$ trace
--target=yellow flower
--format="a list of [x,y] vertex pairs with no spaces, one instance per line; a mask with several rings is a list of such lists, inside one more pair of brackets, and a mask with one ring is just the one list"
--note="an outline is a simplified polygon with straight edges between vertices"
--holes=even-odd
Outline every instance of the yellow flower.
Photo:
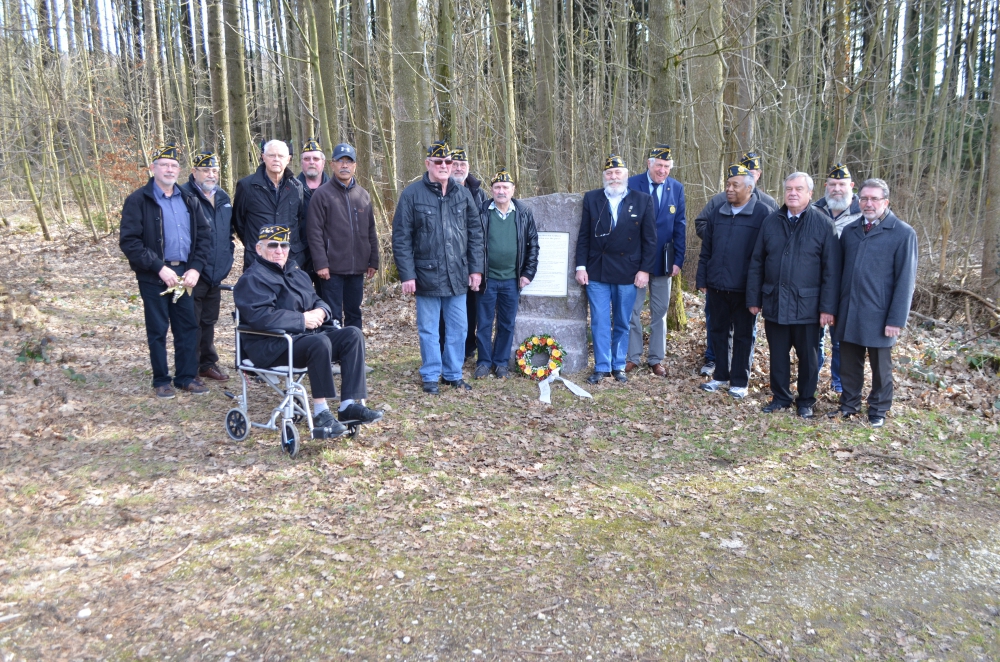
[[518,365],[523,366],[527,365],[526,364],[526,362],[523,358],[518,360]]
[[523,352],[526,351],[526,348],[524,344],[522,344],[519,348],[519,350]]
[[537,375],[540,377],[545,375],[545,371],[543,368],[539,368],[537,371]]
[[554,344],[554,339],[550,337],[550,338],[547,339],[546,344],[550,346]]
[[548,365],[548,366],[550,370],[554,370],[557,368],[557,364],[555,362],[551,361],[550,361]]
[[526,366],[523,368],[523,372],[526,374],[530,375],[532,371],[531,367],[530,366]]
[[537,336],[533,336],[532,338],[532,342],[537,344],[538,342],[539,344],[539,339]]
[[551,356],[555,358],[559,358],[562,354],[559,349],[553,349],[551,353]]

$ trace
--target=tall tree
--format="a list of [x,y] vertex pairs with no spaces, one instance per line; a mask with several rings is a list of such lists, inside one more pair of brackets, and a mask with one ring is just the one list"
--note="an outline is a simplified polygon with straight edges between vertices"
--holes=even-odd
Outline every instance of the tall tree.
[[395,95],[393,99],[394,117],[396,129],[396,161],[398,169],[397,177],[401,187],[422,175],[424,148],[432,142],[430,135],[430,125],[422,75],[424,64],[417,0],[391,0],[392,38]]
[[322,140],[326,143],[332,143],[340,134],[337,118],[338,101],[337,96],[338,81],[336,75],[337,54],[335,50],[337,43],[335,35],[332,0],[314,0],[313,7],[317,40],[316,45],[319,67],[319,73],[322,89],[323,99],[326,110],[326,124],[323,128]]
[[452,67],[454,48],[454,9],[453,0],[439,0],[438,15],[438,34],[435,61],[436,69],[436,88],[440,121],[439,135],[452,143],[456,142],[457,136],[454,130],[453,113],[451,96],[452,78]]
[[208,12],[207,28],[208,36],[209,65],[212,106],[214,144],[220,160],[221,184],[226,191],[233,191],[235,181],[233,167],[230,134],[230,114],[225,49],[223,38],[223,0],[206,0]]
[[516,100],[514,86],[511,5],[510,0],[490,0],[494,41],[496,46],[499,69],[498,83],[500,83],[499,96],[500,105],[503,109],[504,125],[504,143],[505,147],[504,158],[507,167],[515,181],[520,181],[518,153],[518,143],[516,113]]
[[984,237],[982,264],[982,280],[984,292],[996,301],[1000,300],[1000,97],[997,92],[1000,87],[1000,53],[995,53],[993,65],[993,87],[990,91],[989,152],[986,198]]
[[159,58],[160,53],[157,27],[156,6],[154,0],[143,0],[143,22],[144,26],[142,32],[145,68],[148,76],[148,95],[149,111],[152,116],[153,124],[154,141],[158,144],[163,144],[165,138],[162,99],[162,91]]
[[225,29],[224,38],[225,44],[226,78],[229,99],[231,148],[233,173],[234,180],[251,174],[253,168],[250,151],[251,147],[245,64],[246,58],[243,39],[245,20],[242,1],[238,0],[222,0],[222,4]]
[[351,22],[352,68],[354,109],[353,116],[353,135],[359,163],[359,177],[369,191],[374,191],[372,127],[370,113],[368,71],[371,65],[369,61],[369,27],[370,19],[367,0],[351,0]]
[[557,0],[536,0],[534,11],[534,23],[536,78],[537,79],[535,100],[537,117],[536,128],[537,135],[536,150],[538,157],[538,194],[552,193],[562,189],[561,164],[557,156],[558,134],[556,122],[556,108],[559,102],[557,90],[555,49],[556,45],[556,18]]

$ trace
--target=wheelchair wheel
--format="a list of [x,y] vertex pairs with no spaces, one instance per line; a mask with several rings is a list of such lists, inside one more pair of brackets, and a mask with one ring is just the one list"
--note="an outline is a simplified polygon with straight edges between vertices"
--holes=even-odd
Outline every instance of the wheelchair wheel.
[[227,414],[225,420],[225,427],[228,434],[232,439],[239,442],[244,440],[249,436],[250,426],[247,416],[238,408],[233,408]]
[[281,442],[283,451],[287,453],[293,459],[299,451],[299,432],[293,421],[289,419],[284,419],[281,425]]

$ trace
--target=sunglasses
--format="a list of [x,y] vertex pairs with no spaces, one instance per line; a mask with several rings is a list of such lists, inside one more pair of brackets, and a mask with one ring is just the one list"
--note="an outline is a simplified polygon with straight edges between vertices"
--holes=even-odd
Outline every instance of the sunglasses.
[[436,166],[447,165],[451,165],[454,161],[451,159],[430,159],[431,163]]
[[288,250],[290,246],[290,242],[283,242],[271,241],[266,244],[266,248],[270,250],[278,250],[276,249]]

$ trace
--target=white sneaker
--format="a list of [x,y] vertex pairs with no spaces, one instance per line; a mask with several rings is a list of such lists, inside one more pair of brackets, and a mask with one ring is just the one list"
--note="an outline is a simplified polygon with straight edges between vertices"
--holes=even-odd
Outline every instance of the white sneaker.
[[728,388],[728,381],[722,381],[712,380],[705,383],[700,384],[699,388],[705,391],[710,392],[715,392],[723,388]]
[[748,396],[748,387],[730,387],[728,392],[730,396],[736,399],[742,399]]

